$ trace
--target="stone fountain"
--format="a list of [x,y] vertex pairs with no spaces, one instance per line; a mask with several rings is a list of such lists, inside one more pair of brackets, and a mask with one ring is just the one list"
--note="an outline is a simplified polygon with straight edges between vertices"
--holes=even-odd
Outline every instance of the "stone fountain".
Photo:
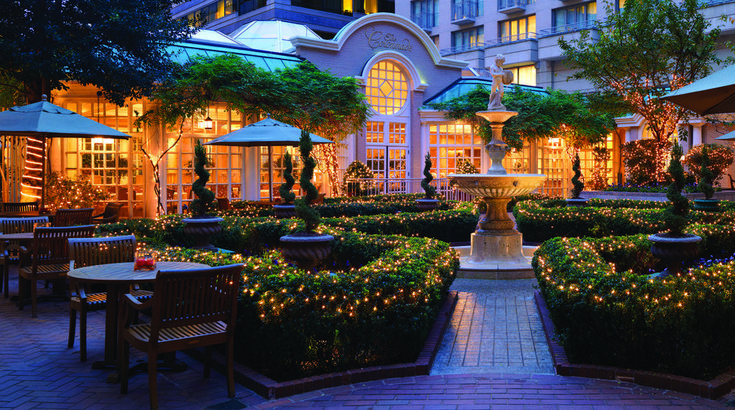
[[[475,113],[490,123],[492,131],[492,138],[485,148],[492,162],[486,174],[448,174],[451,183],[463,192],[482,198],[486,206],[486,213],[481,216],[476,230],[471,236],[471,244],[469,249],[458,247],[461,256],[458,277],[484,279],[513,279],[534,277],[530,257],[525,254],[522,242],[522,234],[514,228],[515,224],[508,214],[507,205],[514,196],[529,194],[542,184],[546,177],[542,174],[508,174],[503,166],[502,161],[506,154],[507,144],[503,141],[502,130],[505,122],[519,113],[507,110],[500,102],[503,91],[502,82],[509,83],[513,80],[506,70],[502,70],[502,56],[498,56],[495,67],[490,70],[493,75],[493,85],[488,110]],[[498,70],[504,74],[497,76]],[[527,249],[527,253],[532,253],[532,249]],[[496,82],[501,84],[496,88]]]

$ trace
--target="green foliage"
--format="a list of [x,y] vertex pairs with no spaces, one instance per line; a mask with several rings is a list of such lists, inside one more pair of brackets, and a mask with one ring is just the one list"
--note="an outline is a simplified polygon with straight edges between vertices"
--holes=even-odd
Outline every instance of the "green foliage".
[[[556,238],[541,245],[534,255],[533,265],[539,285],[557,331],[557,336],[572,362],[613,366],[663,372],[707,380],[735,364],[735,352],[730,348],[735,340],[735,311],[731,289],[735,286],[735,279],[731,273],[735,267],[732,262],[707,268],[693,269],[680,277],[674,277],[661,281],[648,280],[647,273],[660,268],[650,254],[651,242],[643,235],[594,239]],[[705,252],[733,242],[735,233],[729,226],[709,226],[699,228],[697,233],[706,236],[711,230],[715,236]]]
[[99,188],[92,185],[83,175],[79,175],[75,178],[62,177],[58,172],[51,172],[46,175],[45,182],[45,203],[47,208],[54,210],[61,208],[90,208],[99,203],[111,197],[109,193]]
[[701,151],[700,174],[697,189],[705,195],[705,199],[711,199],[715,190],[712,184],[715,179],[715,175],[712,169],[710,158],[709,150],[705,145]]
[[306,232],[312,233],[319,224],[320,218],[319,212],[310,205],[318,198],[318,191],[311,181],[316,165],[316,161],[311,155],[313,145],[308,131],[302,129],[299,145],[303,166],[300,178],[300,186],[305,193],[303,199],[296,206],[296,211],[297,217],[304,221]]
[[575,155],[572,168],[574,173],[572,180],[573,187],[572,194],[572,198],[579,198],[579,196],[583,190],[585,185],[580,178],[582,175],[581,170],[579,153],[577,152]]
[[62,90],[68,87],[67,83],[72,81],[101,88],[106,99],[120,106],[129,98],[140,98],[149,94],[155,83],[166,77],[171,67],[168,47],[190,36],[194,29],[188,26],[187,22],[172,20],[170,14],[173,1],[143,0],[136,2],[121,0],[91,0],[84,3],[47,0],[29,2],[12,1],[3,3],[3,12],[0,18],[0,50],[4,58],[0,62],[0,77],[4,86],[1,91],[23,98],[29,103],[41,100],[41,94],[51,95],[51,90]]
[[455,169],[455,173],[460,174],[475,174],[479,173],[479,172],[469,159],[465,158],[457,158],[456,163]]
[[690,172],[694,175],[697,180],[701,180],[702,176],[701,165],[704,159],[704,150],[706,149],[709,163],[708,168],[712,173],[711,184],[719,180],[725,173],[733,161],[733,152],[730,147],[717,144],[701,144],[693,147],[688,151],[682,160],[682,164],[688,167]]
[[[509,91],[505,93],[503,102],[508,110],[520,113],[506,122],[503,131],[504,141],[512,148],[521,149],[525,140],[543,140],[552,137],[561,137],[571,146],[580,147],[596,143],[604,139],[615,127],[612,115],[593,110],[588,98],[578,93],[570,94],[557,90],[549,90],[545,93],[534,92],[508,87]],[[446,118],[466,121],[476,125],[485,142],[489,142],[491,138],[491,130],[488,123],[476,116],[476,112],[485,110],[489,96],[489,90],[479,87],[473,91],[442,104],[432,104],[432,108],[447,111]]]
[[593,190],[600,190],[608,188],[608,171],[607,164],[610,157],[610,152],[604,147],[596,146],[592,149],[594,161],[594,164],[591,177],[589,181],[589,188]]
[[683,168],[680,161],[682,154],[682,149],[679,144],[675,144],[671,153],[671,161],[668,168],[668,173],[672,180],[667,190],[666,197],[671,202],[671,206],[667,207],[664,213],[664,222],[672,235],[681,235],[684,227],[687,223],[686,217],[689,211],[689,204],[688,200],[682,193],[685,183],[685,177]]
[[423,172],[424,177],[421,182],[421,186],[425,193],[427,199],[432,199],[436,193],[436,188],[429,183],[433,180],[433,176],[431,173],[432,162],[431,157],[429,152],[425,156],[425,163],[424,167]]
[[653,152],[656,166],[656,179],[663,177],[667,144],[676,127],[687,115],[681,107],[659,98],[671,90],[679,88],[708,74],[719,61],[715,53],[716,44],[720,31],[701,13],[699,0],[627,0],[623,8],[616,10],[613,2],[607,3],[607,20],[597,26],[595,32],[600,38],[592,41],[590,31],[582,31],[580,36],[575,40],[560,39],[559,44],[570,67],[576,71],[573,78],[589,80],[597,89],[613,95],[627,103],[633,112],[645,118],[659,148]]
[[290,152],[286,152],[284,155],[284,171],[283,176],[285,183],[280,185],[279,189],[279,193],[285,204],[290,204],[295,200],[295,195],[292,191],[295,181],[292,174],[293,170],[293,166]]
[[344,189],[349,195],[360,196],[367,195],[370,188],[370,182],[354,181],[354,179],[370,179],[374,178],[374,174],[370,168],[365,164],[358,160],[355,160],[351,163],[350,163],[345,171],[343,183]]
[[649,186],[658,185],[660,181],[656,178],[657,163],[656,152],[658,144],[654,139],[645,139],[627,142],[622,145],[621,150],[627,173],[627,183],[637,186]]
[[215,193],[205,187],[209,179],[209,173],[205,168],[209,163],[206,151],[200,140],[197,140],[194,150],[195,155],[194,160],[195,166],[194,171],[199,178],[192,183],[192,190],[197,197],[191,203],[190,208],[193,215],[198,217],[203,215],[211,210],[213,202],[215,198]]

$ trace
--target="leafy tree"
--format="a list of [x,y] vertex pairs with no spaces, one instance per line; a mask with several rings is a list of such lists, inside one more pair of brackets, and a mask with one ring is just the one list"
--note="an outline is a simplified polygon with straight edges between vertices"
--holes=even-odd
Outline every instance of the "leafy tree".
[[707,150],[707,159],[709,163],[708,167],[713,174],[712,179],[712,184],[723,176],[732,163],[734,156],[732,149],[730,147],[717,144],[701,144],[693,147],[689,150],[682,160],[682,164],[688,167],[690,172],[694,175],[697,180],[701,179],[702,175],[702,165],[704,162],[704,151]]
[[167,47],[190,36],[194,29],[183,22],[171,20],[171,6],[176,2],[171,0],[143,0],[132,2],[125,0],[86,0],[80,1],[34,0],[30,1],[5,1],[0,16],[0,79],[1,92],[15,103],[40,101],[42,93],[51,96],[51,91],[68,88],[68,82],[75,81],[83,85],[92,85],[101,89],[105,98],[118,105],[123,105],[126,98],[138,98],[149,95],[156,81],[166,77],[171,65],[168,59]]
[[[183,22],[172,20],[170,9],[175,0],[142,0],[133,2],[126,0],[88,0],[72,1],[50,0],[5,1],[0,16],[0,86],[0,107],[41,101],[42,94],[46,94],[51,102],[52,91],[67,89],[70,81],[99,88],[106,99],[122,107],[127,98],[138,98],[149,95],[157,82],[166,77],[172,68],[167,47],[190,36],[194,29]],[[34,186],[41,176],[39,171],[29,170],[23,176],[24,184]],[[43,152],[43,140],[28,140],[28,148]]]
[[[577,93],[571,94],[557,90],[550,90],[546,93],[530,92],[516,87],[504,94],[503,103],[508,110],[520,113],[506,122],[503,131],[503,138],[510,148],[522,148],[524,140],[543,140],[552,137],[564,138],[568,145],[577,148],[598,143],[614,130],[615,125],[612,114],[595,111],[587,97]],[[490,92],[481,86],[466,94],[441,104],[432,104],[432,108],[445,111],[447,118],[466,121],[475,125],[487,143],[491,137],[491,130],[488,122],[477,116],[476,112],[485,110]]]
[[719,28],[711,28],[711,23],[701,14],[699,0],[627,0],[623,9],[617,12],[608,4],[608,21],[598,23],[599,40],[592,41],[589,31],[583,31],[577,40],[560,39],[559,44],[570,66],[578,70],[573,77],[590,81],[595,87],[616,96],[630,107],[631,112],[636,112],[645,118],[656,142],[654,155],[656,166],[654,179],[662,183],[666,178],[665,167],[671,145],[670,138],[680,121],[686,118],[687,113],[677,105],[658,98],[670,91],[677,89],[709,73],[711,66],[719,61],[715,54],[716,41],[720,33]]

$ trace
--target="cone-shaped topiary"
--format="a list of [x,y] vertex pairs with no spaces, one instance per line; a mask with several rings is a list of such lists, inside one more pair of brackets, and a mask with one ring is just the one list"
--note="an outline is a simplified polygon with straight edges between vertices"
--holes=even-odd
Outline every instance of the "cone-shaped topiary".
[[697,189],[705,195],[705,199],[711,199],[714,194],[715,190],[712,185],[715,179],[715,175],[711,168],[711,163],[709,153],[709,149],[705,144],[702,148],[700,167],[700,178],[698,182]]
[[320,215],[317,210],[310,206],[318,197],[318,191],[311,181],[316,165],[315,159],[311,157],[311,153],[313,145],[308,131],[303,130],[300,138],[299,145],[303,166],[299,181],[302,189],[305,193],[302,200],[296,206],[296,216],[304,221],[306,231],[311,233],[319,225],[320,219]]
[[425,190],[426,199],[432,199],[436,193],[436,188],[429,183],[434,179],[430,171],[432,166],[432,162],[431,160],[430,153],[427,153],[425,157],[425,164],[423,172],[424,177],[421,182],[421,187]]
[[581,169],[579,153],[576,153],[573,162],[572,170],[573,168],[574,175],[571,181],[573,185],[572,194],[572,198],[579,199],[580,195],[584,188],[584,183],[582,182],[580,177],[582,176]]
[[291,204],[295,199],[295,195],[292,191],[295,181],[292,174],[293,170],[292,158],[290,153],[286,152],[284,155],[284,178],[285,182],[279,186],[279,193],[281,197],[285,204]]
[[689,209],[689,200],[681,193],[685,185],[685,174],[681,163],[682,147],[677,143],[672,147],[671,157],[671,161],[668,167],[668,173],[673,181],[667,189],[667,197],[672,204],[664,211],[664,222],[672,235],[680,236],[687,223],[687,216]]
[[192,190],[196,196],[189,207],[193,216],[200,217],[212,209],[212,205],[215,198],[215,193],[205,187],[209,179],[209,172],[204,168],[209,164],[205,149],[198,139],[194,148],[194,171],[199,178],[192,183]]

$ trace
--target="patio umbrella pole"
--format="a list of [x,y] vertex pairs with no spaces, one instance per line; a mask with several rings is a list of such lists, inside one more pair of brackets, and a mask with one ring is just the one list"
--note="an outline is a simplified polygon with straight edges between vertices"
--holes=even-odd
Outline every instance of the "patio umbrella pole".
[[43,150],[42,152],[41,181],[41,188],[40,203],[39,210],[44,213],[45,209],[45,189],[46,167],[47,158],[46,141],[46,136],[41,136],[41,145]]

